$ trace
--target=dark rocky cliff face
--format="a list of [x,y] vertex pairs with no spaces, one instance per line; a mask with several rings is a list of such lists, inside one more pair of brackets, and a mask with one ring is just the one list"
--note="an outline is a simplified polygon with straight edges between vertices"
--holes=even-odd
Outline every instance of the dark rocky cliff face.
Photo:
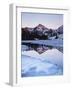
[[58,28],[57,30],[49,29],[43,25],[41,24],[37,25],[36,27],[32,28],[24,27],[26,28],[21,28],[21,32],[22,38],[21,36],[22,40],[38,40],[36,39],[40,40],[44,40],[49,39],[49,37],[57,36],[56,37],[55,39],[57,39],[59,34],[63,34],[63,25]]

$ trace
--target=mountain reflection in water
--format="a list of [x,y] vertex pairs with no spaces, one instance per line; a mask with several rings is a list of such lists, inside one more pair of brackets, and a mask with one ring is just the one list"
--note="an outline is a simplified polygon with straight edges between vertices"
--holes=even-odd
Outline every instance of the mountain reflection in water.
[[63,47],[56,47],[43,45],[30,44],[24,44],[26,45],[22,45],[21,50],[24,51],[34,50],[38,52],[40,54],[46,51],[47,50],[54,49],[54,48],[58,50],[63,53]]

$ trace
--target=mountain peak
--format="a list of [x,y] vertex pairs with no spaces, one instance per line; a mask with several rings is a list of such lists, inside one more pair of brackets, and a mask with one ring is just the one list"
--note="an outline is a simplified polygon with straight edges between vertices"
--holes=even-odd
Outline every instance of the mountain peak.
[[41,24],[40,25],[39,23],[37,27],[41,27],[45,28],[45,26]]
[[43,26],[45,25],[39,24],[37,25],[39,26]]
[[41,24],[39,24],[34,28],[38,29],[43,30],[48,30],[48,28]]

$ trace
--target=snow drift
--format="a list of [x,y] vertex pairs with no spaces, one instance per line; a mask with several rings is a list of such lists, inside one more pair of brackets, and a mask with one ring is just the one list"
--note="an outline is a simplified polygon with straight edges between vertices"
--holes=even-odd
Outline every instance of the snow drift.
[[37,52],[33,50],[29,51],[23,51],[22,54],[22,74],[21,72],[22,77],[27,76],[25,77],[30,76],[43,76],[48,75],[46,76],[51,75],[62,75],[63,73],[63,54],[56,49],[51,49],[53,50],[48,50],[41,54],[40,54]]

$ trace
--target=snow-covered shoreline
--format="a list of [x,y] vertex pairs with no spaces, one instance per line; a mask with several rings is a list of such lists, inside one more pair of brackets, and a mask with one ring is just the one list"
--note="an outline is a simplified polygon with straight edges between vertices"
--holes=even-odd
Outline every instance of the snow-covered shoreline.
[[48,45],[46,46],[50,45],[48,46],[59,47],[63,47],[63,40],[61,39],[54,39],[52,40],[26,40],[22,41],[22,44],[26,43],[24,44],[26,44],[30,43],[28,44],[33,44],[44,45]]
[[37,52],[33,50],[29,51],[23,51],[22,54],[22,75],[21,73],[22,77],[27,76],[25,77],[30,76],[42,76],[46,75],[44,76],[49,75],[62,75],[63,73],[63,54],[56,49],[51,49],[53,50],[48,50],[45,52],[41,54],[40,54]]

